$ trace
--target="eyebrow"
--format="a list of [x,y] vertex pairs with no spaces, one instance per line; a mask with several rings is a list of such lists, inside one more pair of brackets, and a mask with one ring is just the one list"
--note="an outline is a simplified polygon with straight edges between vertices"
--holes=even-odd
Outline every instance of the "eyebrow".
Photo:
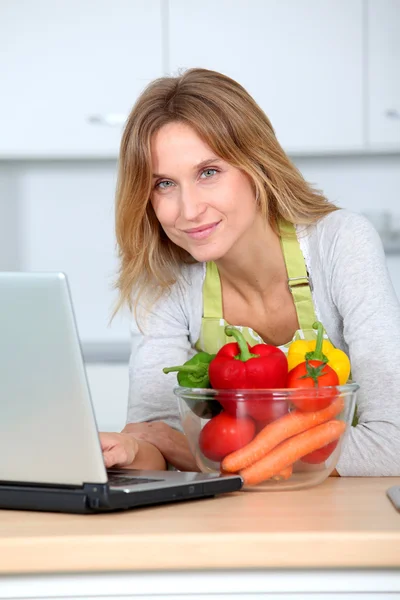
[[[206,166],[210,164],[217,164],[222,162],[222,159],[221,159],[217,157],[211,157],[209,158],[204,160],[199,163],[193,167],[194,172],[195,171],[200,170]],[[158,174],[154,173],[156,174],[153,174],[153,178],[166,178],[170,177],[168,175]]]

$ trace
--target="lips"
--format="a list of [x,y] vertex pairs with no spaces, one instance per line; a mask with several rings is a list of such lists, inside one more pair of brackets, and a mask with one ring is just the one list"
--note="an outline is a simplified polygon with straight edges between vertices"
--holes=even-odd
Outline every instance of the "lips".
[[204,225],[199,227],[187,230],[185,232],[191,239],[202,240],[208,238],[213,233],[220,223],[220,221],[212,223]]
[[214,227],[218,224],[218,222],[214,222],[209,224],[203,225],[197,228],[194,228],[186,230],[184,232],[189,234],[201,232]]

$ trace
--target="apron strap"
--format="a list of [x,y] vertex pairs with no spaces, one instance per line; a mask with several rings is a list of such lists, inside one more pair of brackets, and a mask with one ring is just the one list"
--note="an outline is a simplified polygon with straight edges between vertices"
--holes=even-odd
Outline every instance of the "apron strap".
[[310,282],[305,263],[304,257],[298,241],[295,228],[293,224],[283,220],[279,220],[280,239],[288,276],[288,285],[293,296],[300,328],[302,330],[313,330],[313,324],[317,319],[315,313],[310,286]]
[[223,311],[221,287],[220,279],[218,269],[214,262],[206,262],[206,274],[203,286],[203,317],[208,318],[212,318],[223,319]]
[[[280,220],[279,225],[281,245],[288,275],[288,285],[293,296],[299,324],[299,329],[304,331],[309,330],[313,330],[313,324],[317,320],[311,293],[309,277],[307,272],[303,254],[298,241],[294,225],[286,221]],[[206,262],[206,274],[203,286],[203,318],[210,318],[223,319],[223,310],[221,288],[221,284],[218,269],[214,262]]]

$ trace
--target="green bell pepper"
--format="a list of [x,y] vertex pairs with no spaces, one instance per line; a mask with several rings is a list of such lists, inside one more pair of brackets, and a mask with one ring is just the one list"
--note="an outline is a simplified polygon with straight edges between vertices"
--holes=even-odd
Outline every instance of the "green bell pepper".
[[[183,365],[179,366],[167,367],[163,369],[163,373],[177,372],[177,376],[178,384],[183,387],[194,388],[210,388],[210,381],[208,375],[209,365],[215,356],[204,352],[200,352],[195,355]],[[214,397],[209,400],[183,398],[185,402],[192,412],[202,419],[210,419],[220,413],[222,409],[221,405]]]
[[208,375],[209,365],[215,356],[205,352],[200,352],[195,355],[183,365],[177,366],[167,367],[163,369],[163,372],[167,374],[171,372],[178,372],[177,378],[179,385],[183,387],[198,388],[206,388],[210,387],[210,381]]

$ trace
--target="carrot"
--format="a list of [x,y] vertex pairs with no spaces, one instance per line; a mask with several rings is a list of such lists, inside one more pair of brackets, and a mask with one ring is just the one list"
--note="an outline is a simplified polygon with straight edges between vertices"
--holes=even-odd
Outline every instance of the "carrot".
[[281,442],[312,427],[316,426],[335,417],[342,412],[344,405],[344,401],[342,397],[338,397],[327,407],[319,411],[303,412],[296,410],[281,417],[267,425],[255,436],[251,442],[242,448],[229,454],[223,459],[221,467],[224,472],[235,473],[251,465],[259,460]]
[[289,479],[292,474],[293,470],[293,466],[291,465],[289,465],[289,466],[284,469],[283,469],[277,474],[272,477],[272,479],[277,480],[285,480]]
[[339,420],[330,420],[292,437],[286,440],[277,446],[260,460],[239,472],[244,481],[245,485],[255,485],[277,475],[305,455],[339,438],[346,429],[346,423]]

